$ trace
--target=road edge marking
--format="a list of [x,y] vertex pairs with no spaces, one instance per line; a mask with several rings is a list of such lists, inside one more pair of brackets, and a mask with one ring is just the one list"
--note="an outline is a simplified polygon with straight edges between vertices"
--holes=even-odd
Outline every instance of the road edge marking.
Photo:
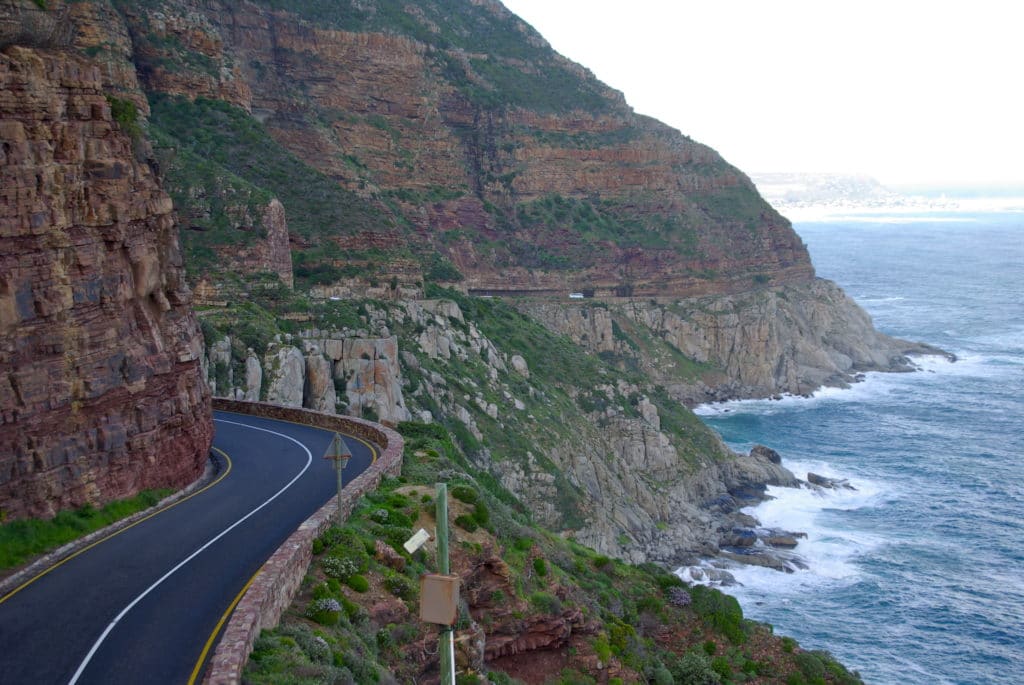
[[14,588],[6,594],[0,597],[0,604],[2,604],[27,587],[61,566],[89,550],[138,525],[181,504],[215,486],[225,479],[233,469],[233,463],[229,455],[219,448],[211,446],[211,450],[219,453],[226,461],[226,469],[216,479],[194,492],[152,512],[145,516],[97,540],[65,557],[59,561],[49,566]]
[[188,680],[186,685],[194,685],[208,656],[211,649],[216,641],[217,637],[240,601],[248,591],[255,580],[263,570],[262,566],[246,583],[232,601],[223,614],[207,640]]
[[107,637],[121,619],[137,604],[166,580],[200,554],[249,518],[268,505],[288,489],[309,470],[312,463],[312,453],[302,442],[285,434],[263,428],[220,419],[213,420],[244,427],[280,436],[300,446],[307,453],[307,463],[293,478],[273,495],[212,538],[168,571],[133,600],[115,616],[91,648],[67,685],[75,685],[93,657]]

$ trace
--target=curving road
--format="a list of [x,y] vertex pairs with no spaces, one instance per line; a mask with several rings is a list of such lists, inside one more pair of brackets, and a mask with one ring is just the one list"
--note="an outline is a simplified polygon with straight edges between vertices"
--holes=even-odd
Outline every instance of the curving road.
[[[299,525],[337,492],[333,463],[322,458],[334,433],[302,425],[215,411],[215,447],[226,464],[219,479],[196,494],[106,538],[34,578],[0,598],[0,685],[191,683],[202,673],[208,647],[236,598],[266,560]],[[376,447],[347,436],[345,441],[354,455],[343,473],[347,483],[376,459]]]

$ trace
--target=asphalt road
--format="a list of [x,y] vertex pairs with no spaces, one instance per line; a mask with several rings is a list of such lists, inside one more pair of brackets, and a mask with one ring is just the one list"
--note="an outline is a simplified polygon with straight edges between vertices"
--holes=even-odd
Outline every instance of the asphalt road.
[[[203,670],[204,649],[235,598],[268,558],[293,531],[336,492],[336,478],[331,461],[322,458],[334,433],[306,426],[216,411],[214,446],[229,458],[224,478],[199,493],[105,539],[0,598],[0,685],[94,684],[185,684]],[[347,482],[363,471],[376,457],[372,447],[346,435],[346,442],[353,455],[343,474]]]

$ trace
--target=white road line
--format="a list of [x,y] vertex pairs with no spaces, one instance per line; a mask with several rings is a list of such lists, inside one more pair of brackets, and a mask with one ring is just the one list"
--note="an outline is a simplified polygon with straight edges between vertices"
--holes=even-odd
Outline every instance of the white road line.
[[218,422],[240,426],[273,434],[291,441],[300,446],[307,453],[307,462],[301,471],[290,481],[272,496],[217,535],[171,569],[128,604],[110,623],[92,647],[69,682],[69,685],[74,685],[78,680],[101,645],[119,621],[135,606],[144,598],[172,575],[205,550],[225,535],[266,506],[293,485],[309,468],[312,462],[312,455],[310,451],[304,444],[292,437],[278,432],[237,422],[220,419],[213,419]]

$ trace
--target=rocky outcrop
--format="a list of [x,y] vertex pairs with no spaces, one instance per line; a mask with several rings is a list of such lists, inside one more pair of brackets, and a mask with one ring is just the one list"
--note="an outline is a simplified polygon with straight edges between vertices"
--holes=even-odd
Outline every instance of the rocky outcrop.
[[254,350],[248,349],[244,358],[244,385],[239,387],[231,373],[231,339],[227,336],[209,347],[207,364],[209,381],[218,396],[256,401],[263,397],[267,402],[329,413],[343,412],[351,415],[394,423],[410,419],[402,394],[402,378],[396,337],[364,338],[310,329],[299,336],[281,336],[264,352],[262,365]]
[[324,411],[334,413],[336,401],[335,387],[331,361],[323,356],[317,348],[313,347],[306,356],[306,370],[303,397],[303,406],[318,411]]
[[224,261],[223,266],[233,273],[240,274],[255,274],[270,273],[276,275],[282,284],[289,288],[294,286],[292,263],[285,209],[280,201],[275,198],[265,206],[257,221],[250,221],[247,225],[244,218],[234,226],[235,230],[246,232],[257,232],[256,236],[251,238],[247,236],[234,245],[228,246],[218,251],[220,258]]
[[185,283],[170,199],[159,186],[141,148],[113,121],[100,68],[92,61],[62,52],[9,47],[0,54],[0,237],[4,242],[0,263],[0,508],[6,516],[50,516],[63,507],[101,503],[148,488],[183,486],[201,475],[212,437],[209,394],[200,372],[201,340]]
[[304,398],[306,363],[305,357],[299,349],[291,345],[273,345],[268,349],[264,359],[264,366],[267,385],[267,394],[266,399],[269,403],[292,407],[302,407]]
[[[523,302],[518,306],[554,331],[566,335],[593,354],[608,352],[633,359],[673,392],[674,396],[690,404],[736,398],[768,397],[780,394],[807,394],[825,385],[844,386],[857,380],[857,374],[868,371],[908,371],[914,368],[907,355],[946,354],[927,345],[896,339],[876,331],[868,314],[831,281],[816,279],[806,283],[748,291],[744,293],[661,302],[638,299],[623,303]],[[705,369],[689,378],[679,372],[672,353],[679,353]]]
[[263,375],[260,363],[252,348],[248,348],[245,361],[245,386],[243,390],[243,400],[248,401],[259,401],[261,397]]
[[[658,561],[673,565],[702,553],[717,554],[722,533],[736,525],[732,514],[764,493],[766,484],[795,485],[797,481],[767,448],[758,448],[749,456],[736,456],[714,435],[695,421],[680,432],[680,407],[667,423],[657,402],[641,387],[610,375],[605,384],[588,389],[582,379],[539,376],[521,355],[506,353],[449,299],[401,303],[386,310],[375,310],[368,318],[375,327],[403,325],[415,333],[416,344],[404,350],[400,358],[412,381],[406,393],[411,406],[432,407],[428,415],[417,418],[464,425],[464,442],[495,440],[495,434],[530,434],[533,438],[497,459],[486,446],[477,446],[472,455],[477,465],[488,470],[525,503],[536,522],[556,530],[571,531],[574,538],[604,553],[635,561]],[[580,411],[578,404],[540,423],[533,412],[549,411],[556,388],[576,388],[578,392],[592,392],[590,411]]]

